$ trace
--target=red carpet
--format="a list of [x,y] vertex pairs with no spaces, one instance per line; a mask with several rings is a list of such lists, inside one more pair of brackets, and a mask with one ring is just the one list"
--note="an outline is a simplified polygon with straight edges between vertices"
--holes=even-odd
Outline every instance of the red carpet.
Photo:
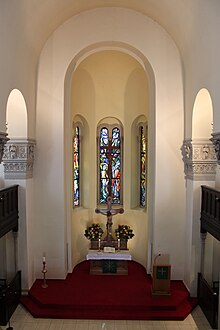
[[171,281],[171,296],[151,296],[151,277],[147,275],[143,266],[136,262],[132,261],[128,262],[128,275],[89,275],[89,261],[84,261],[76,266],[71,274],[68,274],[66,280],[47,280],[48,288],[42,289],[42,280],[36,280],[29,292],[29,296],[22,296],[21,302],[29,311],[34,317],[49,318],[96,319],[108,320],[112,319],[141,320],[183,320],[192,310],[197,305],[197,300],[189,297],[189,294],[182,281]]

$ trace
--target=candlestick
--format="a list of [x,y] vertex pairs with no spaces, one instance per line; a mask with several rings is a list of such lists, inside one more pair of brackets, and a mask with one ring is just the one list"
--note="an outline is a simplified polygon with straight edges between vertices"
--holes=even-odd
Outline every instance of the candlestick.
[[120,250],[120,238],[118,238],[118,249],[117,251],[119,254]]
[[99,237],[98,242],[98,252],[101,252],[101,239]]
[[43,275],[43,281],[42,288],[47,288],[48,286],[46,282],[46,272],[47,274],[46,264],[45,257],[43,257],[43,267],[42,271]]

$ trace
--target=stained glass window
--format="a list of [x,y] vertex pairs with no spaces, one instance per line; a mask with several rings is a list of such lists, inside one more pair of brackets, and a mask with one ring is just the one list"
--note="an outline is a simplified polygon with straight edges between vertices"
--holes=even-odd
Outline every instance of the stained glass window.
[[120,130],[118,127],[114,127],[110,132],[108,128],[104,127],[100,131],[99,143],[100,153],[99,151],[100,165],[100,190],[99,203],[103,204],[107,203],[107,197],[110,196],[112,197],[112,204],[121,204],[121,195],[120,191],[121,183],[121,143]]
[[79,128],[78,126],[73,129],[73,206],[76,207],[80,205],[80,183],[79,181],[80,177],[80,170],[79,166],[80,162],[80,145],[79,132]]
[[147,152],[146,137],[144,133],[144,129],[142,125],[140,128],[140,205],[141,207],[145,207],[146,205],[146,197],[147,175],[146,170]]

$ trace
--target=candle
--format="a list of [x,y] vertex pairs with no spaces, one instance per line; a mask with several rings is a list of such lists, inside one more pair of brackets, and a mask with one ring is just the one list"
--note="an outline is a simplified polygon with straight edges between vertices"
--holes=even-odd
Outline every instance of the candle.
[[45,264],[46,260],[45,256],[43,256],[43,257],[43,261]]
[[120,252],[120,238],[118,238],[118,252]]

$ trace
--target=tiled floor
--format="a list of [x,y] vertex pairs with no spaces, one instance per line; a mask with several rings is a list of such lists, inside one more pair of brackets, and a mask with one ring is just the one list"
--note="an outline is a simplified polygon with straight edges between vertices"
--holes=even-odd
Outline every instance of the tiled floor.
[[[191,330],[195,329],[204,330],[211,329],[208,322],[205,317],[200,308],[201,307],[196,307],[194,311],[183,321],[119,321],[81,320],[67,319],[63,320],[59,319],[36,319],[31,316],[20,304],[11,318],[11,326],[15,330],[32,330],[36,329],[41,330],[181,330]],[[0,330],[4,330],[7,329],[7,326],[1,326]]]

